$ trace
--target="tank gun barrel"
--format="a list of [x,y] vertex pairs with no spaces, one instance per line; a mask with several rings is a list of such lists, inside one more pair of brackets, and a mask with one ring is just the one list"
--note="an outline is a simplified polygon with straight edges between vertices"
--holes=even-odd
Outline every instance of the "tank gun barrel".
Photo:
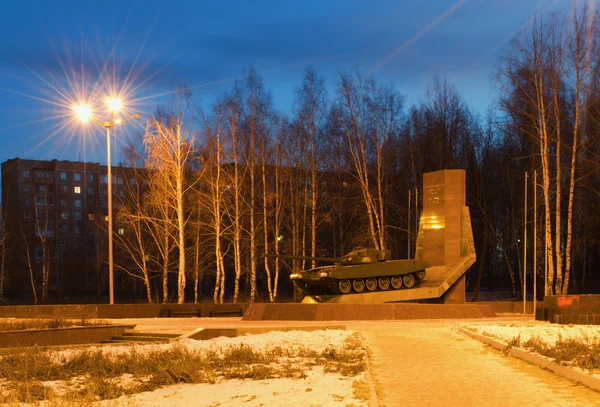
[[272,258],[277,258],[289,260],[301,260],[318,261],[330,263],[346,264],[347,263],[346,259],[342,258],[319,257],[315,257],[296,255],[291,255],[273,254],[265,253],[263,257]]

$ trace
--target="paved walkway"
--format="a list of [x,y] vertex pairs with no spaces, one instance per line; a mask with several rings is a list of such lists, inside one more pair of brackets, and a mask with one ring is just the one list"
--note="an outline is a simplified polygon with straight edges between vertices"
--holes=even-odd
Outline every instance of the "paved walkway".
[[380,407],[405,406],[461,406],[558,406],[600,406],[600,393],[562,378],[522,361],[507,356],[456,331],[452,321],[421,321],[417,322],[386,322],[375,326],[372,322],[349,324],[351,328],[360,329],[367,340],[370,350],[371,368]]

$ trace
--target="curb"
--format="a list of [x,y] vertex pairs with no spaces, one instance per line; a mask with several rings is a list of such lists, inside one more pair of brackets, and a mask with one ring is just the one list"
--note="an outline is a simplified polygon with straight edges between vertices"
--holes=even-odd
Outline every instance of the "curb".
[[371,376],[369,359],[368,354],[368,350],[365,354],[365,366],[364,379],[367,383],[369,388],[369,392],[370,394],[368,402],[368,407],[379,407],[377,396],[374,383]]
[[[516,347],[512,347],[508,352],[508,356],[514,357],[543,368],[568,379],[582,384],[596,391],[600,391],[600,378],[592,376],[579,370],[566,366],[561,365],[555,362],[551,358],[529,352],[524,349]],[[498,340],[472,332],[459,326],[459,331],[468,336],[474,339],[484,343],[498,350],[504,351],[507,347],[507,344]]]

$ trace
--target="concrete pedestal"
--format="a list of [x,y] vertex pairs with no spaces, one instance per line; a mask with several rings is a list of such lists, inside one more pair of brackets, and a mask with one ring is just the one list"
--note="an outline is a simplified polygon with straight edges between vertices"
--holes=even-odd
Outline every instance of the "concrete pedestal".
[[[423,212],[421,218],[419,236],[417,245],[416,258],[426,260],[433,266],[439,266],[452,264],[456,262],[462,257],[468,256],[472,245],[472,232],[466,204],[465,170],[443,170],[423,174]],[[441,298],[443,303],[454,304],[461,304],[465,302],[465,269],[457,280],[453,281],[448,289]]]

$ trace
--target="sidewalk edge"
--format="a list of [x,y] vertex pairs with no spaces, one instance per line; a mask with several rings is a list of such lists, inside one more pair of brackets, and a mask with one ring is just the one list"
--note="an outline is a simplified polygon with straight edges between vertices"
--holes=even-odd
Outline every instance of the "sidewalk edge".
[[[524,349],[516,347],[512,347],[508,353],[509,356],[517,358],[538,366],[568,379],[582,384],[596,391],[600,391],[600,378],[588,374],[570,367],[561,365],[555,362],[550,358],[529,352]],[[503,351],[507,348],[507,344],[495,339],[482,335],[473,332],[459,326],[459,331],[468,336],[474,339],[484,343],[496,349]]]

